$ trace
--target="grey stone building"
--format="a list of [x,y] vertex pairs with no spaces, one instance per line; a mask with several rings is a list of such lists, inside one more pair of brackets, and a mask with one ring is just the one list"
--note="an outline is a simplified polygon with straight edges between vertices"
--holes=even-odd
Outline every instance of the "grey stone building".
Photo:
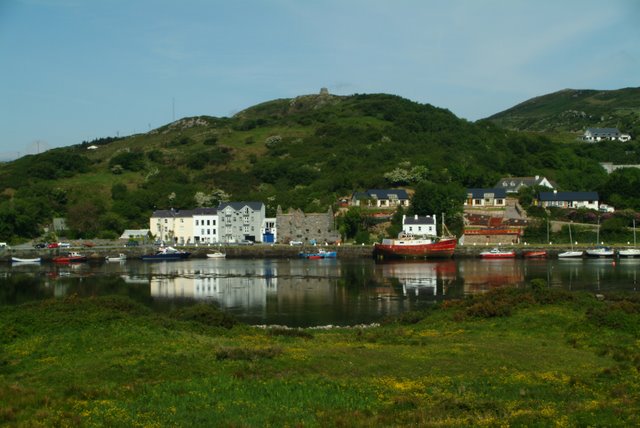
[[219,221],[219,238],[221,242],[228,243],[232,243],[247,240],[255,242],[262,242],[261,229],[265,216],[265,205],[261,202],[227,202],[219,205],[217,210]]
[[335,227],[334,217],[331,209],[324,213],[313,213],[305,214],[303,211],[290,209],[285,214],[279,206],[277,210],[276,220],[278,235],[278,242],[283,243],[288,243],[292,241],[301,241],[304,243],[311,243],[314,241],[319,244],[328,243],[334,243],[340,240],[340,236]]

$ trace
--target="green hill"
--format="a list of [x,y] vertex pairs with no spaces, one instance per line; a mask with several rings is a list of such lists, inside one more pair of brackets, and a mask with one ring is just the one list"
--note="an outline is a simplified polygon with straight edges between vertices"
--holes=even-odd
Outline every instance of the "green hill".
[[568,190],[594,190],[607,179],[604,171],[597,165],[598,156],[615,157],[640,163],[634,144],[581,152],[573,145],[559,144],[542,135],[505,131],[490,121],[472,123],[458,118],[447,110],[386,94],[339,96],[320,94],[271,101],[251,107],[228,119],[205,116],[184,118],[147,133],[121,138],[105,138],[24,157],[0,166],[0,239],[37,236],[53,216],[65,216],[70,226],[82,236],[114,236],[126,227],[144,227],[153,209],[213,206],[223,199],[265,201],[268,214],[273,215],[278,205],[323,212],[340,197],[368,188],[411,187],[425,181],[437,184],[455,183],[467,187],[490,187],[503,175],[546,175]]
[[508,129],[526,131],[580,132],[589,127],[618,127],[622,132],[630,133],[634,136],[640,136],[640,88],[626,88],[617,90],[581,90],[567,89],[528,100],[509,109],[491,116],[487,119],[498,125]]

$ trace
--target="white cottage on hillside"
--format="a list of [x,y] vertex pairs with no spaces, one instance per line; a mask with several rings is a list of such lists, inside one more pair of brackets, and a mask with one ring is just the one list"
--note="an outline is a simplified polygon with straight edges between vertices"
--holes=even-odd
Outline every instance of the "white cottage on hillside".
[[403,215],[403,233],[406,235],[433,237],[437,237],[436,224],[436,215],[428,216],[422,216],[414,215],[414,217]]

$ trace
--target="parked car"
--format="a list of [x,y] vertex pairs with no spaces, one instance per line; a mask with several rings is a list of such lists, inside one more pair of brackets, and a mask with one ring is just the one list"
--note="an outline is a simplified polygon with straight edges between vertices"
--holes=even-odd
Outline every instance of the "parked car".
[[240,245],[253,245],[254,243],[253,241],[247,240],[242,240],[237,243]]
[[47,245],[47,248],[58,248],[59,246],[60,245],[56,242],[52,242]]
[[62,242],[58,244],[60,248],[70,248],[71,246],[71,244],[67,242]]
[[34,248],[38,249],[42,249],[47,248],[47,244],[45,243],[36,243],[34,246]]
[[293,240],[288,243],[292,246],[296,246],[303,245],[303,242],[301,241]]
[[125,245],[125,247],[135,247],[139,246],[139,242],[138,241],[130,240],[132,241],[128,241]]

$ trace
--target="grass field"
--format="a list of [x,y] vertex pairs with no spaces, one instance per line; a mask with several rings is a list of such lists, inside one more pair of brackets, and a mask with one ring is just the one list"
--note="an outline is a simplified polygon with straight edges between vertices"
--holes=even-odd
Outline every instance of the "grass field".
[[210,305],[200,305],[160,316],[129,300],[113,297],[85,299],[74,297],[0,308],[0,425],[19,426],[474,426],[636,426],[640,425],[640,300],[637,295],[594,296],[533,287],[529,290],[503,289],[441,306],[423,313],[413,312],[379,326],[338,329],[265,329],[241,325]]

